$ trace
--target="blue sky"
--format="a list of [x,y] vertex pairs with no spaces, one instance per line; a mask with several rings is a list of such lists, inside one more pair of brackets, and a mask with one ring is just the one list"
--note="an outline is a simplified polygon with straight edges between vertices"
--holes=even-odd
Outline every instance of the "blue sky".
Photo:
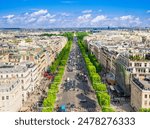
[[135,27],[133,26],[140,27],[150,27],[150,0],[0,0],[0,27],[12,27],[35,28],[40,28],[69,27],[93,27],[116,26]]

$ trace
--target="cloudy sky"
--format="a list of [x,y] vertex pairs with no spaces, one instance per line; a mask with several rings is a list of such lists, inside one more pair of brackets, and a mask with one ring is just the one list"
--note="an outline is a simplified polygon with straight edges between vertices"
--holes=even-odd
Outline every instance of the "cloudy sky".
[[118,26],[127,27],[150,27],[150,0],[0,0],[0,27],[10,27],[33,28],[48,28],[71,27],[104,27],[109,26],[114,27]]

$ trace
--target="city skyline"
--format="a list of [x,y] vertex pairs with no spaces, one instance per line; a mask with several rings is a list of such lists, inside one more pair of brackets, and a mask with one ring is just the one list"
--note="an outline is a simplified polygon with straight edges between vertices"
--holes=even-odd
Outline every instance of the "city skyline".
[[146,0],[141,1],[143,2],[132,0],[133,1],[127,0],[120,1],[118,0],[112,0],[108,2],[109,1],[99,0],[95,0],[95,3],[91,0],[84,1],[74,0],[58,0],[52,1],[44,0],[46,1],[37,0],[36,2],[32,0],[14,0],[16,1],[8,0],[2,0],[1,2],[0,21],[0,27],[3,28],[39,28],[59,28],[64,27],[62,28],[69,27],[105,27],[109,26],[114,27],[150,27],[150,10],[149,6],[150,2]]

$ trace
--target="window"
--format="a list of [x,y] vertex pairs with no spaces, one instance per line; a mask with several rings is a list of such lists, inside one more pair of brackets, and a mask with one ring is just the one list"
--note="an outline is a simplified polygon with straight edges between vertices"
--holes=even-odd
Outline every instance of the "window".
[[21,74],[21,77],[23,77],[23,74]]
[[132,67],[132,63],[130,63],[131,68]]
[[147,94],[145,94],[145,98],[147,98]]
[[7,101],[9,98],[9,96],[6,96]]
[[147,106],[147,101],[144,101],[144,105]]
[[4,96],[2,96],[2,100],[4,100]]
[[8,78],[8,75],[6,75],[6,78]]

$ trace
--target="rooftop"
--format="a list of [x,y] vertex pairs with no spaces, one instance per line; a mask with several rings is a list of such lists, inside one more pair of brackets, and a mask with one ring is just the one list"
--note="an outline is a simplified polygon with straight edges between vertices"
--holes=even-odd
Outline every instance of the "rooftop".
[[28,68],[31,68],[35,66],[34,63],[28,63],[24,62],[22,63],[18,64],[20,65],[10,64],[0,63],[0,74],[11,73],[20,73],[24,72],[28,70]]
[[147,77],[143,79],[141,78],[133,78],[133,81],[139,88],[143,90],[147,90],[150,91],[150,77]]

